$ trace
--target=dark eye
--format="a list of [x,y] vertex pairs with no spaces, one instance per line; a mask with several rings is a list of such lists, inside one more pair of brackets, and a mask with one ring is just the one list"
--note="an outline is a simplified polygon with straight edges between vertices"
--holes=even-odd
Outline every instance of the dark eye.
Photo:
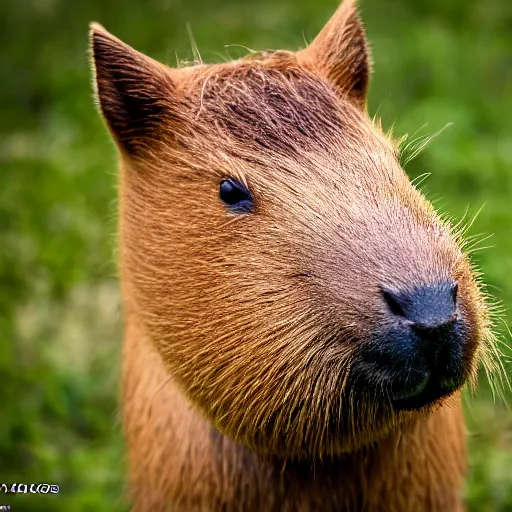
[[219,198],[232,210],[240,213],[252,211],[253,205],[253,199],[251,194],[245,186],[237,180],[232,178],[221,180],[219,188]]

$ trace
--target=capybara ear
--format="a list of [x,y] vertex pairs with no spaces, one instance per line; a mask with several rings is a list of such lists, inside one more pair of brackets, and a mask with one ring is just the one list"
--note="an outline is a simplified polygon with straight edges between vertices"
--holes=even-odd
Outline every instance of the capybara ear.
[[308,47],[299,52],[299,57],[305,59],[333,84],[341,93],[363,110],[366,105],[366,99],[371,69],[371,58],[364,28],[360,19],[354,0],[344,0],[330,20]]
[[90,23],[90,44],[95,82],[96,97],[100,109],[121,150],[131,155],[135,155],[143,149],[149,147],[159,136],[165,119],[171,107],[175,89],[174,82],[169,68],[135,50],[111,34],[97,23]]

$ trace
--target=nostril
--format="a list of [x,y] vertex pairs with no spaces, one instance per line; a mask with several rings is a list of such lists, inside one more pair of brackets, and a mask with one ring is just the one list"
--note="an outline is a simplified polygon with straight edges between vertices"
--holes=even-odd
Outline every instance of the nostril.
[[457,303],[458,287],[458,282],[454,282],[452,285],[451,290],[452,298],[455,305]]
[[392,290],[382,287],[381,288],[381,292],[385,301],[389,307],[389,308],[394,315],[405,317],[405,313],[403,308],[400,303],[398,297]]

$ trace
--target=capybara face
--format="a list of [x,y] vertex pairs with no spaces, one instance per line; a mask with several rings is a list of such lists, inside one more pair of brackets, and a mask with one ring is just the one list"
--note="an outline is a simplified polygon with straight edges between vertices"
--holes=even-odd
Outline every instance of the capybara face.
[[401,169],[396,147],[366,115],[364,106],[368,77],[368,57],[361,25],[351,3],[345,3],[313,44],[301,52],[260,54],[231,63],[171,70],[132,50],[99,27],[92,30],[100,105],[122,154],[121,211],[121,261],[130,309],[139,316],[165,365],[193,403],[224,433],[259,452],[286,457],[317,457],[351,451],[379,440],[391,429],[446,402],[475,372],[477,355],[488,326],[484,306],[472,269],[449,226],[442,221]]

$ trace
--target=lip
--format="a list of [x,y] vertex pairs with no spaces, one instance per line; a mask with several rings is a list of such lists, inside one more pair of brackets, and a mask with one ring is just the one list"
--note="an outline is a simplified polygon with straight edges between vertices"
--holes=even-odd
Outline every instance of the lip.
[[412,386],[408,386],[408,387],[392,385],[390,394],[394,401],[400,401],[405,400],[416,397],[424,392],[429,382],[431,377],[430,372],[427,371],[421,378],[417,380],[417,383]]
[[450,395],[460,388],[464,382],[465,378],[444,377],[437,375],[429,375],[424,378],[413,388],[407,393],[401,394],[396,391],[391,393],[391,404],[395,410],[413,411],[421,409],[433,404]]

